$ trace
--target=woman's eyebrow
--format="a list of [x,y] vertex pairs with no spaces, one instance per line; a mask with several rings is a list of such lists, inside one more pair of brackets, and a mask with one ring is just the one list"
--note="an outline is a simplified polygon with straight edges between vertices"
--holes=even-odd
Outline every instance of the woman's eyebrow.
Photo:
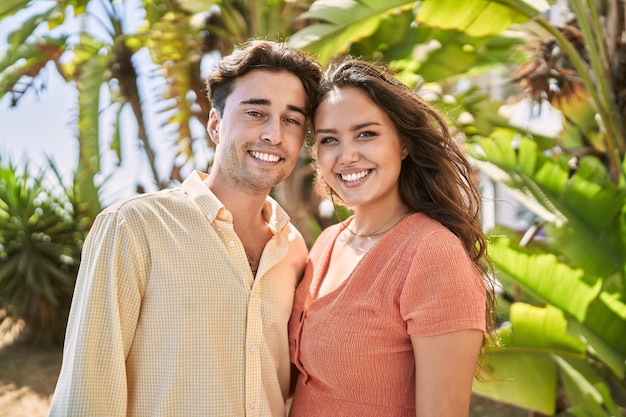
[[[351,131],[356,131],[373,125],[376,126],[380,126],[380,123],[376,122],[365,122],[356,125],[351,128]],[[336,133],[338,129],[330,128],[321,128],[315,130],[315,133]]]

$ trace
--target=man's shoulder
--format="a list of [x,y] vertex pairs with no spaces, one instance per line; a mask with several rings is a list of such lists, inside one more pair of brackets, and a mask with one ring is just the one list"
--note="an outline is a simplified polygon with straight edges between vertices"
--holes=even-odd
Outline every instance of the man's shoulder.
[[174,202],[180,198],[181,190],[179,186],[175,188],[165,189],[153,192],[139,194],[118,201],[104,208],[100,214],[101,216],[116,215],[126,216],[135,213],[147,213],[158,206]]

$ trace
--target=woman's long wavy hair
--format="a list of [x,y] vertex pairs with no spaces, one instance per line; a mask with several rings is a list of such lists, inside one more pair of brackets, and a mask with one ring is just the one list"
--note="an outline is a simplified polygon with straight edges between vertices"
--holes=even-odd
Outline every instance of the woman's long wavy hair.
[[[492,337],[495,331],[494,308],[495,302],[493,268],[487,253],[487,238],[482,229],[481,214],[481,196],[473,167],[462,147],[454,140],[444,119],[438,111],[384,68],[378,65],[354,59],[348,59],[328,67],[318,90],[312,114],[332,90],[348,88],[357,88],[366,93],[372,101],[384,111],[394,124],[403,146],[408,150],[408,156],[403,160],[399,178],[399,192],[402,200],[412,211],[424,213],[444,225],[460,239],[476,267],[482,272],[487,288],[486,319],[488,331],[483,346],[488,337]],[[318,169],[317,182],[323,181]],[[336,194],[326,186],[326,193]]]

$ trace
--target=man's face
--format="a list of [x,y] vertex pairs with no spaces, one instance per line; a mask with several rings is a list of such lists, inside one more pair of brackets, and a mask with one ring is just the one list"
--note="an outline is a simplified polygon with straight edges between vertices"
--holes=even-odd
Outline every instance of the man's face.
[[248,191],[257,194],[266,193],[290,174],[295,166],[299,153],[304,141],[306,120],[306,95],[303,85],[297,76],[288,72],[273,72],[265,70],[254,70],[235,80],[232,91],[226,99],[223,114],[219,114],[215,108],[211,110],[207,129],[211,138],[216,145],[216,157],[212,168],[221,178],[242,191]]

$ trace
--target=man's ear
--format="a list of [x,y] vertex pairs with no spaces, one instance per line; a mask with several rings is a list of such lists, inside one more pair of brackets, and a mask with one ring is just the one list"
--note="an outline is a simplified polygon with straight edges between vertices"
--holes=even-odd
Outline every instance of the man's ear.
[[211,139],[215,144],[219,144],[219,134],[220,116],[218,111],[214,108],[211,108],[209,115],[209,120],[207,126],[207,131]]

